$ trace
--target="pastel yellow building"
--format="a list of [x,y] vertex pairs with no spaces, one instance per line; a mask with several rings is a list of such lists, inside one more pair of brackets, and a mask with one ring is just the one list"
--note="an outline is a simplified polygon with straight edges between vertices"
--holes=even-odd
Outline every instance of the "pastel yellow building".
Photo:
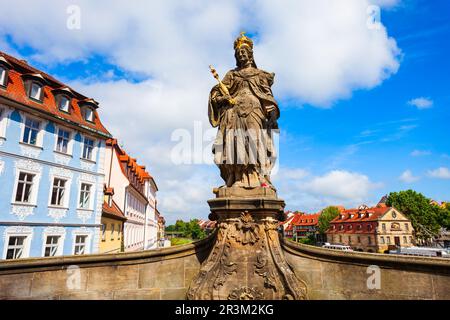
[[105,200],[103,204],[101,222],[102,226],[100,230],[100,236],[99,253],[115,253],[123,251],[123,225],[126,218],[123,213],[118,206],[112,199],[113,189],[105,190]]

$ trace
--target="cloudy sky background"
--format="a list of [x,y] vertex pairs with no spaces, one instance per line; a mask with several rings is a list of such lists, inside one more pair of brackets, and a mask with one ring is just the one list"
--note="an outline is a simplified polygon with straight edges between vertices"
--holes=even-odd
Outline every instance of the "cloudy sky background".
[[[207,164],[176,164],[173,158],[177,134],[183,131],[205,136],[202,148],[192,146],[192,161],[209,157],[211,131],[207,116],[207,101],[209,90],[215,83],[207,67],[212,63],[222,76],[235,65],[232,43],[241,30],[248,31],[255,43],[255,57],[258,67],[276,74],[273,90],[281,108],[280,167],[273,179],[289,209],[314,212],[329,204],[340,204],[349,207],[363,203],[374,204],[385,193],[412,188],[438,200],[450,200],[449,77],[450,4],[446,1],[397,0],[235,1],[135,1],[128,3],[121,1],[17,1],[13,7],[8,1],[0,0],[0,5],[9,9],[0,22],[0,50],[25,59],[31,64],[66,82],[75,89],[100,101],[100,117],[109,130],[139,162],[146,165],[159,186],[160,210],[170,223],[179,218],[206,218],[208,213],[207,199],[212,198],[212,188],[222,184],[216,166]],[[80,29],[66,28],[71,21],[73,5],[80,10]],[[380,22],[373,14],[374,5],[381,8]]]

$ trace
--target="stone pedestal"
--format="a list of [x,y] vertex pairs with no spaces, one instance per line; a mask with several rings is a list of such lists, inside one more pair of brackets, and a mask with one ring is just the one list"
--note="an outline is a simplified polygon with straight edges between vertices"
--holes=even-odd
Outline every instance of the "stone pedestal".
[[215,189],[216,198],[208,201],[211,210],[210,219],[217,221],[217,235],[216,242],[208,258],[203,264],[199,273],[193,280],[187,294],[187,299],[204,300],[226,300],[303,299],[307,298],[306,286],[304,282],[297,278],[286,261],[280,245],[278,229],[279,221],[283,219],[285,202],[277,197],[275,190],[268,188],[260,188],[246,189],[233,187]]

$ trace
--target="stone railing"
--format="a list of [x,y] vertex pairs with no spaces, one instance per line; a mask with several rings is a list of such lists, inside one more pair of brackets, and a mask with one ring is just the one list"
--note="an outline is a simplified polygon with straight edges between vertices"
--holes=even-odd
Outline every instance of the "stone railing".
[[286,258],[297,276],[306,282],[310,299],[450,299],[450,259],[440,258],[417,257],[357,252],[346,252],[301,244],[285,239],[282,244]]
[[96,254],[92,255],[21,259],[0,262],[0,299],[184,299],[192,278],[198,273],[201,263],[209,254],[215,234],[205,239],[190,244],[160,249],[128,253],[106,254]]

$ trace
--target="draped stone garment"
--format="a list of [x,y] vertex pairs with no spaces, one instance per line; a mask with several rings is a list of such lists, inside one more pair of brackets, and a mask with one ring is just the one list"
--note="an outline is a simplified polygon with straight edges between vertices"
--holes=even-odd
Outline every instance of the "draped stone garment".
[[275,157],[275,152],[271,136],[267,136],[267,121],[269,113],[275,111],[277,119],[279,115],[279,108],[273,96],[271,88],[274,78],[274,74],[251,67],[243,69],[235,69],[228,72],[222,81],[228,88],[231,97],[237,102],[234,106],[226,103],[220,103],[218,98],[222,96],[218,85],[212,88],[210,95],[208,112],[211,125],[219,128],[216,139],[213,146],[214,160],[220,169],[221,176],[225,181],[227,186],[258,187],[265,184],[270,185],[270,173]]

